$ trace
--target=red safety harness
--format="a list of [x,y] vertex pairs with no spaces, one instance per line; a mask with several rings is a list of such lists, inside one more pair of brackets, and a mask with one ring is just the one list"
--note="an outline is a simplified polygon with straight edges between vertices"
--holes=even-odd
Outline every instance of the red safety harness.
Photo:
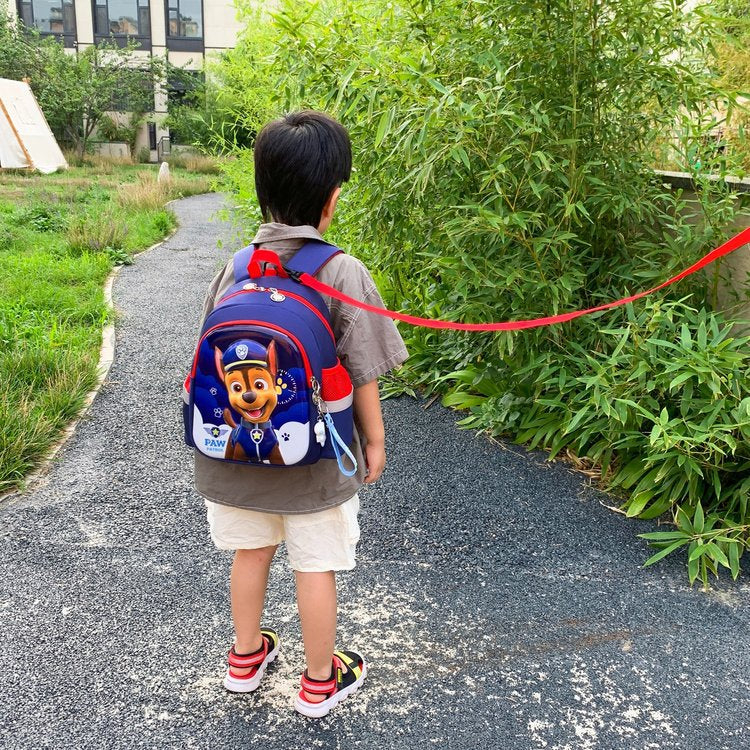
[[293,279],[321,293],[369,312],[388,317],[412,325],[438,329],[447,329],[473,331],[502,331],[528,329],[566,322],[582,316],[616,307],[635,301],[664,288],[700,270],[716,260],[731,253],[750,242],[750,226],[710,252],[698,261],[680,273],[655,287],[621,299],[591,308],[551,316],[525,320],[484,323],[462,323],[417,317],[373,306],[344,294],[334,288],[319,281],[313,276],[307,273],[300,273],[284,267],[284,271]]

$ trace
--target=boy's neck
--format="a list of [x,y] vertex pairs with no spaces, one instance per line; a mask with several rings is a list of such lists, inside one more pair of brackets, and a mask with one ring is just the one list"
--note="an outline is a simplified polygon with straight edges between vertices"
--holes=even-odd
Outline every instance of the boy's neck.
[[310,224],[302,225],[292,225],[279,221],[272,217],[272,221],[265,222],[261,226],[272,227],[283,227],[292,229],[301,228],[310,228],[318,232],[322,236],[328,228],[330,223],[326,223],[322,221],[316,226]]
[[[332,191],[323,207],[317,226],[309,225],[302,226],[313,226],[321,236],[327,231],[332,221],[336,208],[339,196],[342,188],[338,187]],[[274,216],[271,223],[284,224],[284,222],[278,222]]]

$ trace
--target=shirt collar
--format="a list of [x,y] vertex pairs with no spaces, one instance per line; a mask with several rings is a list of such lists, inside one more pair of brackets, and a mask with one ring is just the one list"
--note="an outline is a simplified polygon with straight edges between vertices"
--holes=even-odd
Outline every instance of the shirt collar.
[[304,225],[294,226],[276,222],[261,224],[251,244],[259,245],[264,243],[277,242],[281,242],[289,240],[306,239],[326,242],[316,228],[310,225]]

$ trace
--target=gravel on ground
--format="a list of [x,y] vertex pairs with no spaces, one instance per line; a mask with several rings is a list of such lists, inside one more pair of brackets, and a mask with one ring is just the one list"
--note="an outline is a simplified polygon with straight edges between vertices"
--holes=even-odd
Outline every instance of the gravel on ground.
[[228,695],[220,685],[232,635],[228,595],[229,553],[214,550],[208,538],[203,502],[193,489],[191,452],[181,443],[180,390],[194,343],[200,306],[209,280],[240,241],[230,224],[216,216],[225,200],[218,194],[177,201],[178,233],[122,271],[113,288],[118,317],[115,362],[96,401],[42,483],[0,506],[3,571],[0,593],[0,746],[9,750],[40,748],[259,748],[285,750],[296,748],[566,750],[719,750],[750,747],[750,583],[722,582],[709,592],[688,588],[682,559],[644,570],[639,566],[650,552],[637,534],[653,527],[605,510],[606,499],[566,465],[457,429],[453,412],[406,398],[385,402],[389,463],[381,482],[363,491],[358,569],[340,576],[340,645],[361,649],[372,666],[364,688],[324,720],[307,720],[291,710],[303,658],[291,573],[282,554],[273,562],[266,620],[281,632],[282,651],[257,694]]

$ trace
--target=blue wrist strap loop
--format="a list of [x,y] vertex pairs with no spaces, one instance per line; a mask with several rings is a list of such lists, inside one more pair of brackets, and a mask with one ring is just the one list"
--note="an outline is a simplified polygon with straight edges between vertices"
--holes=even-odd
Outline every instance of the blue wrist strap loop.
[[[340,470],[345,476],[350,477],[356,473],[357,469],[357,462],[349,447],[344,443],[336,429],[333,419],[329,413],[325,413],[323,417],[332,439],[332,444],[338,465]],[[353,469],[346,469],[343,464],[342,454],[340,447],[353,464]]]

